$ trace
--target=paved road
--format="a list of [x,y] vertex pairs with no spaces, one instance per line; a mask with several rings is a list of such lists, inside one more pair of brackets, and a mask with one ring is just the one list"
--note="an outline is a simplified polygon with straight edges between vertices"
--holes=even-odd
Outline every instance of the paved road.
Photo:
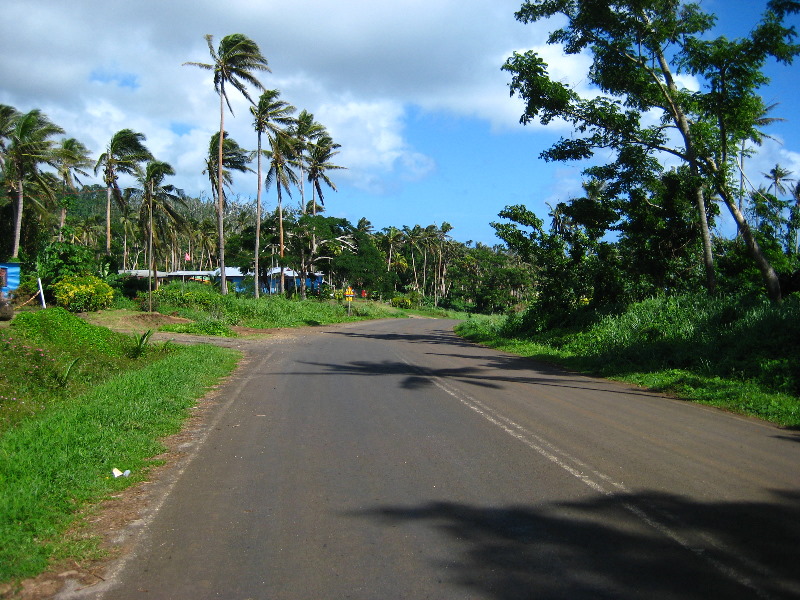
[[452,335],[449,321],[410,319],[352,324],[268,342],[249,350],[249,364],[225,389],[206,436],[147,526],[137,548],[102,585],[66,596],[112,599],[353,599],[750,598],[800,598],[800,434],[717,411],[663,398],[633,388],[544,368],[524,359],[471,345]]

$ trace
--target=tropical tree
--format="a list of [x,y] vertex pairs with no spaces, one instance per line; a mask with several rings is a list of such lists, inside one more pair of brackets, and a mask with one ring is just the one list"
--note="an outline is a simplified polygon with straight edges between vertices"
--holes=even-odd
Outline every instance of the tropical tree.
[[57,169],[57,159],[53,149],[52,137],[64,133],[63,129],[53,123],[37,108],[25,114],[15,113],[11,123],[4,125],[7,144],[4,153],[4,166],[3,173],[6,184],[11,190],[15,198],[14,229],[12,248],[12,258],[17,259],[19,252],[26,183],[30,182],[38,185],[41,191],[52,197],[53,193],[52,186],[38,167],[44,164]]
[[[83,144],[74,138],[63,138],[55,150],[57,161],[57,171],[66,193],[77,193],[76,183],[81,184],[78,175],[86,176],[90,175],[84,169],[90,168],[93,164],[89,151]],[[66,194],[60,201],[59,230],[59,242],[62,237],[61,231],[64,227],[68,205],[68,200]]]
[[293,113],[296,111],[295,107],[279,98],[280,94],[279,90],[267,90],[261,95],[257,104],[250,107],[250,111],[254,118],[254,127],[257,133],[257,182],[256,225],[254,260],[254,269],[256,282],[254,294],[257,299],[260,293],[260,273],[259,260],[262,211],[261,195],[262,189],[262,134],[267,133],[274,136],[281,134],[294,123]]
[[5,157],[12,133],[15,127],[15,123],[20,115],[19,111],[12,106],[0,104],[0,175],[5,171]]
[[324,207],[324,197],[322,183],[326,184],[330,189],[337,191],[336,187],[328,175],[328,171],[346,169],[346,167],[336,165],[331,162],[334,156],[339,153],[340,144],[334,143],[330,136],[324,135],[311,145],[308,153],[307,170],[307,179],[312,186],[312,214],[316,214],[317,198]]
[[[202,173],[208,175],[217,214],[217,236],[224,236],[224,219],[228,204],[225,188],[231,188],[233,181],[232,171],[245,172],[250,172],[251,153],[243,148],[233,139],[229,137],[227,132],[224,132],[222,145],[219,141],[219,133],[215,133],[211,136],[206,161],[206,167]],[[224,255],[221,259],[218,254],[218,262],[220,266],[221,282],[226,285],[224,266]],[[218,240],[218,252],[224,252],[224,242]],[[218,163],[220,156],[223,162]],[[218,153],[221,145],[222,153]]]
[[[279,133],[269,136],[269,148],[266,152],[269,160],[269,168],[266,179],[266,185],[268,189],[274,182],[277,193],[277,204],[279,231],[279,255],[282,260],[285,254],[284,223],[282,200],[282,192],[284,191],[291,197],[290,185],[297,186],[299,179],[293,168],[293,163],[296,158],[294,139],[287,135]],[[283,270],[283,261],[281,261],[280,293],[284,293]]]
[[[768,81],[762,70],[769,57],[788,64],[800,51],[800,46],[791,43],[796,32],[782,23],[787,15],[800,11],[800,3],[778,0],[769,1],[765,14],[748,39],[729,40],[723,37],[707,40],[705,35],[714,23],[714,16],[701,12],[699,5],[659,0],[619,0],[604,3],[587,0],[527,0],[515,15],[523,24],[559,16],[565,24],[551,33],[548,42],[562,44],[567,55],[590,50],[593,60],[588,79],[604,93],[589,99],[582,98],[569,85],[550,79],[545,62],[535,52],[515,53],[502,68],[512,74],[511,93],[520,95],[526,103],[522,124],[537,118],[545,125],[557,117],[569,121],[581,136],[562,140],[541,154],[546,160],[573,160],[590,158],[596,149],[613,149],[621,152],[632,145],[645,150],[647,158],[656,153],[666,153],[685,161],[694,184],[694,197],[701,232],[707,287],[713,289],[715,281],[704,187],[711,184],[739,226],[748,249],[763,278],[769,297],[779,302],[781,295],[777,274],[759,246],[736,203],[730,175],[734,168],[728,148],[738,146],[742,139],[753,139],[758,117],[762,116],[765,108],[756,90]],[[680,88],[675,73],[675,66],[703,80],[708,90],[700,93]],[[660,118],[652,123],[652,115],[657,112]]]
[[151,154],[144,144],[146,138],[144,134],[126,128],[115,133],[110,140],[105,152],[101,154],[96,163],[94,169],[95,175],[102,169],[104,182],[107,188],[106,209],[106,254],[111,254],[111,207],[112,195],[119,204],[122,200],[122,193],[118,183],[119,174],[137,175],[140,164],[153,158]]
[[[175,204],[185,205],[182,192],[170,184],[165,184],[164,181],[168,176],[172,176],[176,173],[170,164],[160,160],[150,160],[138,177],[141,186],[144,200],[141,206],[140,217],[140,223],[142,230],[147,232],[148,248],[147,256],[148,270],[152,273],[155,269],[155,255],[154,250],[156,243],[163,245],[165,240],[174,239],[175,227],[184,227],[185,219],[175,208]],[[172,224],[171,228],[168,223]]]
[[295,155],[296,167],[299,172],[299,184],[301,196],[300,201],[301,211],[304,215],[307,210],[304,192],[304,184],[306,173],[309,168],[311,148],[320,138],[328,136],[324,126],[314,120],[314,115],[306,110],[302,110],[298,116],[292,129],[291,134],[294,139]]
[[250,84],[258,90],[264,90],[263,86],[253,73],[257,71],[270,72],[267,59],[262,54],[257,44],[245,35],[237,33],[226,36],[221,40],[218,51],[213,48],[213,35],[207,34],[205,37],[211,57],[212,63],[188,62],[183,64],[213,71],[214,90],[220,97],[220,124],[219,128],[216,188],[219,247],[218,259],[221,277],[221,292],[227,295],[227,284],[225,270],[224,242],[223,175],[224,106],[226,103],[233,116],[233,111],[225,87],[227,83],[237,89],[251,104],[255,104],[247,91],[246,84]]
[[793,172],[777,164],[766,173],[761,174],[772,183],[771,187],[776,198],[781,194],[785,194],[788,188],[785,184],[795,180],[789,177]]

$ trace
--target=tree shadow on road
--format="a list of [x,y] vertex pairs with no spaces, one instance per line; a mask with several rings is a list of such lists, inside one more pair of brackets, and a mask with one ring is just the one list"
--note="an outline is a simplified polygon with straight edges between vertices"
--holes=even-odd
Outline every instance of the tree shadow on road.
[[[519,357],[470,357],[483,361],[472,366],[453,368],[437,368],[400,361],[354,361],[347,363],[329,363],[307,362],[301,364],[328,369],[332,374],[361,375],[367,377],[388,376],[403,376],[400,386],[405,389],[419,389],[434,386],[434,379],[451,380],[477,387],[496,389],[502,389],[508,384],[523,384],[565,388],[587,391],[609,392],[650,397],[663,397],[662,395],[615,382],[609,382],[582,376],[548,367],[539,368],[539,365],[528,359]],[[310,374],[319,375],[319,370],[312,373],[293,373],[304,375]]]
[[531,506],[484,507],[455,502],[432,502],[416,506],[377,506],[348,516],[371,519],[388,527],[430,527],[442,535],[448,551],[430,566],[441,574],[450,574],[450,584],[469,589],[474,596],[499,600],[575,598],[715,598],[798,597],[800,590],[800,493],[775,492],[775,502],[751,503],[699,502],[679,496],[654,492],[595,497],[585,501]]

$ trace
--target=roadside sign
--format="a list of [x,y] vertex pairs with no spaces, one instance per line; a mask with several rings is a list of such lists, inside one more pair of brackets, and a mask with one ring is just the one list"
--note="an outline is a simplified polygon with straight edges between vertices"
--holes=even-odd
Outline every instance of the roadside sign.
[[345,293],[345,296],[348,302],[352,302],[354,297],[354,292],[352,288],[353,287],[348,287]]

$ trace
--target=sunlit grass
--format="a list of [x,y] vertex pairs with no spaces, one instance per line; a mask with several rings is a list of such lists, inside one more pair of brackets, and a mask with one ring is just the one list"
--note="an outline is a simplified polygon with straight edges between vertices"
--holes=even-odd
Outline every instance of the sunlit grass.
[[529,336],[519,325],[521,319],[478,317],[463,322],[456,330],[464,337],[506,351],[580,371],[629,382],[686,399],[765,419],[784,426],[800,427],[800,299],[795,295],[786,299],[782,305],[775,305],[758,298],[713,298],[694,296],[653,299],[633,305],[623,314],[600,316],[596,319],[585,319],[587,326],[555,329]]
[[[230,350],[208,346],[150,346],[143,340],[90,325],[58,308],[32,313],[0,331],[0,418],[5,425],[0,431],[0,582],[34,575],[44,569],[53,557],[83,558],[97,551],[96,543],[84,538],[64,535],[86,507],[146,475],[152,457],[163,450],[158,438],[177,431],[194,402],[235,366],[238,354]],[[113,467],[132,471],[131,478],[113,478]]]

